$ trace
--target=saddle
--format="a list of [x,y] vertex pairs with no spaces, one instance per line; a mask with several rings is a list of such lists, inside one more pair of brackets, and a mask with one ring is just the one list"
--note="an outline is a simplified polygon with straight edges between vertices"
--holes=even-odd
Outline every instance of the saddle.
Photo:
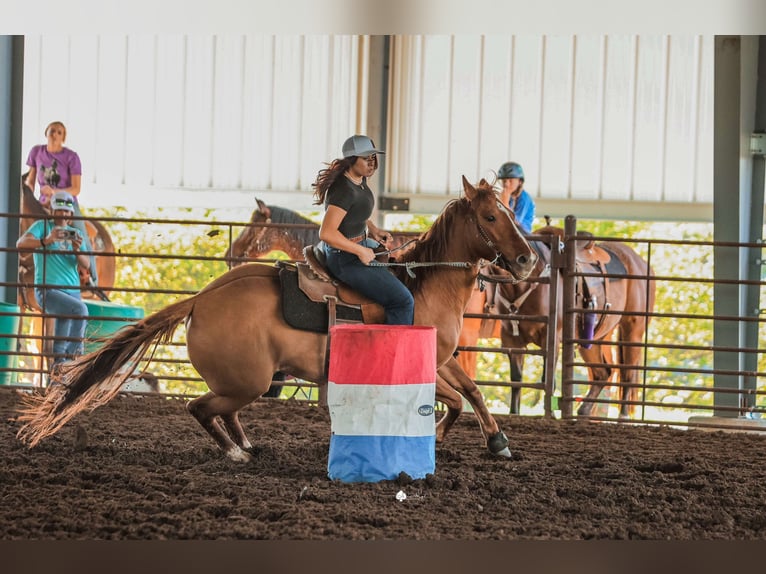
[[324,254],[320,245],[308,245],[303,250],[305,261],[292,263],[277,261],[282,289],[284,318],[293,327],[298,329],[329,333],[329,329],[337,323],[383,323],[385,319],[385,312],[382,306],[360,294],[344,283],[333,278],[324,265]]
[[[592,312],[580,315],[578,320],[583,338],[593,338],[605,319],[605,314],[599,314],[597,324],[592,314],[598,310],[608,310],[611,306],[609,299],[609,287],[612,282],[623,280],[616,275],[625,275],[627,271],[622,261],[605,247],[594,244],[593,239],[588,239],[581,244],[576,241],[577,249],[575,257],[575,265],[578,273],[595,274],[590,276],[578,276],[575,287],[575,300],[577,305]],[[589,344],[584,347],[589,349]]]

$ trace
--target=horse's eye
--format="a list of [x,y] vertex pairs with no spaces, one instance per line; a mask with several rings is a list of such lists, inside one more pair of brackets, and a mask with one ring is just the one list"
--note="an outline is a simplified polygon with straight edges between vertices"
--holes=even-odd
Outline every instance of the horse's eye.
[[496,219],[494,215],[490,215],[485,218],[488,222],[494,222]]

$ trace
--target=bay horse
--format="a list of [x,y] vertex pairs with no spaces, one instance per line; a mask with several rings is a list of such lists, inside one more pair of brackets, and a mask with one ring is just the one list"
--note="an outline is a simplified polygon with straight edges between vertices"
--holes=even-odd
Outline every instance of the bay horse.
[[[110,235],[104,225],[97,220],[87,219],[84,223],[90,242],[91,247],[95,254],[98,282],[97,286],[91,285],[89,273],[80,270],[81,291],[83,299],[108,299],[107,294],[114,283],[116,275],[114,253],[114,245]],[[19,252],[19,271],[18,304],[22,313],[30,312],[41,313],[42,310],[34,292],[34,265],[32,252]],[[38,219],[42,219],[52,216],[36,198],[32,189],[25,184],[26,174],[22,175],[19,230],[19,237]],[[30,336],[37,341],[46,333],[53,333],[53,317],[44,318],[35,317],[31,319]],[[43,339],[41,347],[43,356],[50,356],[52,352],[52,339]],[[19,337],[22,338],[23,318],[19,322]]]
[[[623,420],[632,416],[635,406],[627,402],[637,400],[639,372],[635,367],[642,363],[642,347],[633,344],[642,342],[648,326],[648,317],[629,313],[651,313],[654,308],[656,287],[653,270],[639,254],[624,242],[609,241],[595,244],[621,263],[625,274],[634,278],[623,278],[609,274],[607,296],[598,302],[595,309],[596,324],[590,348],[579,344],[578,350],[585,363],[601,363],[609,366],[588,366],[590,387],[577,412],[578,416],[587,417],[591,415],[595,400],[614,375],[619,375],[621,404],[619,417]],[[532,316],[546,316],[550,314],[550,283],[527,281],[515,283],[497,283],[495,295],[499,313],[508,313]],[[548,323],[533,321],[502,319],[500,335],[503,347],[527,348],[531,343],[542,349],[546,348]],[[555,348],[547,351],[544,369],[555,369],[563,330],[563,294],[561,274],[553,272],[550,281],[559,281],[557,308],[557,331]],[[550,244],[543,241],[530,241],[539,256],[530,278],[539,278],[551,261]],[[524,354],[511,354],[511,381],[522,381]],[[532,235],[551,235],[556,242],[564,238],[564,229],[547,225],[533,231]],[[511,411],[518,414],[521,388],[512,388]],[[578,241],[569,243],[566,248],[577,248]],[[598,313],[606,309],[617,313],[613,314]],[[616,369],[613,353],[613,347],[616,353]]]
[[[311,220],[289,209],[267,204],[256,197],[257,208],[252,212],[249,223],[235,239],[225,253],[225,259],[231,268],[246,263],[251,260],[261,258],[273,251],[283,251],[291,260],[303,260],[303,247],[315,244],[319,241],[319,225]],[[474,346],[479,337],[500,337],[500,325],[496,322],[487,322],[481,319],[468,317],[463,320],[458,346]],[[456,360],[471,379],[476,379],[476,361],[477,353],[472,351],[460,351]],[[476,284],[465,311],[467,313],[483,313],[485,309],[485,295]],[[391,236],[390,249],[402,248],[409,241],[419,236],[418,232],[402,232],[392,231]],[[270,392],[271,396],[279,396],[279,386],[275,385]],[[486,326],[494,327],[494,332],[486,333]],[[392,257],[399,257],[398,251]]]
[[[268,390],[274,372],[279,371],[326,386],[327,334],[295,329],[284,320],[277,267],[254,262],[231,269],[197,293],[118,331],[98,350],[65,364],[45,394],[29,394],[20,412],[18,438],[31,447],[57,431],[78,412],[104,404],[114,397],[144,356],[163,343],[169,342],[178,326],[185,321],[187,353],[192,364],[205,381],[210,391],[188,403],[187,408],[227,457],[235,461],[251,461],[251,444],[239,421],[238,412]],[[489,452],[509,458],[508,441],[484,403],[482,395],[453,358],[466,305],[475,284],[481,260],[493,261],[519,280],[527,278],[538,258],[517,226],[513,214],[501,202],[493,187],[482,179],[475,188],[463,177],[463,197],[451,200],[413,248],[403,254],[399,265],[431,263],[412,274],[410,267],[393,269],[412,292],[415,300],[415,325],[434,326],[437,334],[436,399],[448,406],[436,427],[436,441],[441,442],[463,409],[463,396],[473,405]]]

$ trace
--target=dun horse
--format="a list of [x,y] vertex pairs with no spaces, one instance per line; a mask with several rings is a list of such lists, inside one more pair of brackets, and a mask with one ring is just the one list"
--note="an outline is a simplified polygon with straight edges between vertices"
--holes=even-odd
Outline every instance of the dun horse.
[[[636,400],[639,371],[634,368],[641,364],[642,348],[636,344],[642,342],[648,323],[648,317],[634,313],[651,313],[654,309],[656,285],[654,281],[640,278],[653,276],[653,272],[644,259],[625,243],[611,241],[586,248],[578,247],[579,241],[569,244],[577,250],[577,258],[586,256],[586,251],[595,247],[605,250],[608,256],[617,260],[617,270],[606,269],[606,287],[592,310],[595,316],[595,328],[590,348],[580,345],[579,352],[584,362],[594,365],[587,368],[591,385],[578,410],[579,416],[590,416],[596,399],[615,373],[619,373],[621,401],[620,418],[628,418],[634,409],[630,402]],[[546,316],[550,314],[550,284],[546,282],[524,281],[516,283],[499,283],[496,287],[496,302],[499,312],[531,316]],[[547,323],[519,320],[501,320],[501,334],[502,347],[525,348],[530,344],[546,349]],[[546,354],[547,359],[544,369],[555,368],[562,335],[563,313],[561,275],[555,274],[550,280],[559,281],[558,328],[555,347]],[[530,278],[539,278],[551,261],[550,244],[534,240],[533,245],[540,256]],[[511,381],[521,381],[524,358],[523,354],[512,354],[511,359]],[[563,229],[547,226],[534,231],[533,235],[551,235],[563,239]],[[510,411],[519,413],[520,388],[513,388]],[[613,346],[617,352],[616,363],[612,351]],[[613,314],[599,313],[608,308]],[[592,273],[591,269],[581,269],[582,272]],[[623,279],[620,274],[634,277]],[[578,304],[582,306],[582,299],[578,298]],[[579,296],[585,288],[581,286]]]
[[[280,371],[320,384],[328,383],[325,370],[327,334],[294,329],[283,319],[278,271],[275,267],[255,263],[235,267],[189,298],[169,306],[118,332],[100,349],[65,365],[58,382],[44,395],[29,395],[19,418],[24,423],[17,436],[31,446],[54,433],[81,410],[94,408],[112,399],[143,357],[159,344],[169,341],[179,324],[185,321],[187,355],[211,391],[189,402],[188,409],[230,460],[249,461],[251,445],[239,421],[238,411],[268,391],[273,372]],[[400,263],[433,263],[437,265],[418,268],[414,278],[400,266],[395,270],[412,291],[415,299],[415,325],[435,326],[437,334],[437,364],[436,399],[447,405],[447,413],[437,422],[436,441],[442,441],[463,408],[462,395],[473,405],[487,446],[492,453],[510,457],[507,439],[488,410],[479,391],[453,359],[464,311],[474,286],[481,260],[492,260],[520,280],[527,277],[538,259],[516,225],[512,213],[502,205],[492,187],[483,179],[476,188],[463,178],[464,197],[450,201],[431,227],[412,248],[403,255]],[[464,265],[438,265],[460,261]]]

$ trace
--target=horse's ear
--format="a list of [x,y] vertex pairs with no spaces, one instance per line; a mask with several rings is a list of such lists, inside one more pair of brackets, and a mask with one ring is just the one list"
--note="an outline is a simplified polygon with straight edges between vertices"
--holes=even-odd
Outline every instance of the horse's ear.
[[464,192],[467,198],[472,201],[476,197],[477,193],[476,189],[470,184],[464,175],[462,176],[463,186]]

